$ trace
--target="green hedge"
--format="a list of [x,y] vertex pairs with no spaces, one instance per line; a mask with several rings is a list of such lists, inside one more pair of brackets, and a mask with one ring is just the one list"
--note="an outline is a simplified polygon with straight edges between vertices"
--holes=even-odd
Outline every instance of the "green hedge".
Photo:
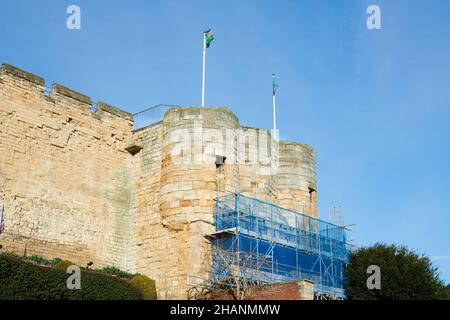
[[61,299],[70,300],[143,300],[143,294],[129,283],[121,279],[94,272],[81,271],[81,290],[69,290],[66,286],[67,280],[70,275],[63,270],[59,270],[27,263],[18,258],[11,255],[0,254],[0,300],[57,300]]
[[66,271],[68,267],[75,264],[72,262],[67,260],[63,260],[53,265],[53,267],[54,269]]
[[111,266],[107,266],[99,270],[99,271],[109,275],[116,276],[124,278],[132,279],[134,277],[138,275],[139,274],[132,274],[121,270],[116,267]]
[[131,284],[135,287],[139,289],[143,294],[143,298],[146,300],[157,300],[157,293],[156,288],[155,281],[151,279],[144,275],[137,275],[131,280]]

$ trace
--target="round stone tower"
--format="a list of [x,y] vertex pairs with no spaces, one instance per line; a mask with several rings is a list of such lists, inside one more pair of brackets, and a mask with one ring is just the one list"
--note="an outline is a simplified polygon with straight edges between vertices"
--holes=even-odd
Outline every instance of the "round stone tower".
[[239,122],[235,115],[226,108],[203,108],[194,107],[190,108],[172,108],[165,114],[163,124],[163,137],[161,173],[160,202],[161,217],[166,225],[176,229],[185,229],[185,225],[191,222],[200,220],[211,223],[213,222],[211,208],[214,208],[214,199],[217,193],[216,156],[227,156],[227,136],[238,128]]
[[211,267],[211,247],[205,236],[215,232],[214,221],[215,197],[237,192],[316,217],[316,174],[314,150],[305,144],[282,141],[276,143],[265,129],[241,126],[236,116],[228,108],[178,107],[167,110],[162,121],[135,133],[135,137],[143,148],[136,160],[136,174],[139,178],[137,208],[139,223],[137,258],[138,271],[147,274],[156,280],[159,294],[163,299],[183,299],[192,284],[191,279],[207,278]]
[[171,276],[177,279],[176,292],[172,292],[171,297],[181,297],[189,287],[189,276],[193,275],[202,277],[206,277],[209,270],[211,256],[205,235],[210,234],[214,231],[213,216],[218,188],[224,189],[224,186],[218,186],[218,169],[217,156],[223,156],[222,161],[227,158],[226,141],[239,125],[238,120],[234,114],[225,108],[212,108],[184,107],[170,109],[164,116],[163,125],[162,154],[159,199],[159,210],[162,224],[171,234],[175,235],[177,243],[170,248],[167,253],[172,261]]
[[317,218],[318,214],[317,212],[316,177],[316,163],[314,150],[308,145],[301,143],[283,141],[279,141],[279,167],[277,177],[278,204],[283,207],[309,215]]

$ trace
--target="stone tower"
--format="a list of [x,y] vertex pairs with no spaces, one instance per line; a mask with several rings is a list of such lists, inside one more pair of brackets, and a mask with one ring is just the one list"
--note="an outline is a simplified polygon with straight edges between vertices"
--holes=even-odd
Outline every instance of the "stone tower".
[[89,260],[94,261],[94,267],[113,265],[131,272],[140,272],[156,280],[159,298],[185,298],[191,276],[206,277],[210,267],[210,245],[205,236],[213,231],[213,214],[216,197],[235,192],[239,192],[317,217],[315,156],[312,148],[302,143],[275,141],[267,130],[242,126],[236,116],[227,108],[178,107],[168,110],[161,121],[133,131],[131,114],[104,103],[98,103],[94,108],[89,97],[57,84],[53,85],[50,93],[46,96],[44,79],[9,65],[3,65],[0,74],[0,201],[4,201],[6,230],[0,239],[5,248],[21,254],[36,254],[49,258],[58,257],[82,264]]

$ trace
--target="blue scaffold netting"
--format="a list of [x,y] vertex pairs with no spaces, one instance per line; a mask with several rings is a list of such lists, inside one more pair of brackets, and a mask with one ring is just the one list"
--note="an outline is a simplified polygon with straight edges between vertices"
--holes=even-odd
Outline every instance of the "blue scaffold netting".
[[[296,212],[256,199],[237,194],[233,194],[217,199],[214,217],[217,234],[212,240],[214,246],[225,252],[240,252],[241,258],[234,263],[246,264],[247,277],[251,277],[255,281],[262,283],[284,282],[305,279],[313,281],[315,292],[345,298],[343,286],[345,278],[343,269],[348,260],[345,228]],[[219,279],[226,276],[224,269],[216,266],[222,262],[213,255],[213,278]]]

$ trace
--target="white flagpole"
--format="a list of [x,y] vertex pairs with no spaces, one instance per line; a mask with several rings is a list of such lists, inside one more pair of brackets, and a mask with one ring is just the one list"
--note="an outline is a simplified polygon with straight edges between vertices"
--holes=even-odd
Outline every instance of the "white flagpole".
[[276,127],[276,83],[275,74],[272,75],[273,91],[273,137],[277,142],[279,138],[278,135],[278,133]]
[[274,93],[273,98],[273,126],[274,136],[275,140],[279,140],[278,139],[276,128],[276,98]]
[[205,75],[206,57],[206,35],[207,34],[203,33],[203,59],[202,84],[202,105],[200,106],[204,107],[205,103]]

